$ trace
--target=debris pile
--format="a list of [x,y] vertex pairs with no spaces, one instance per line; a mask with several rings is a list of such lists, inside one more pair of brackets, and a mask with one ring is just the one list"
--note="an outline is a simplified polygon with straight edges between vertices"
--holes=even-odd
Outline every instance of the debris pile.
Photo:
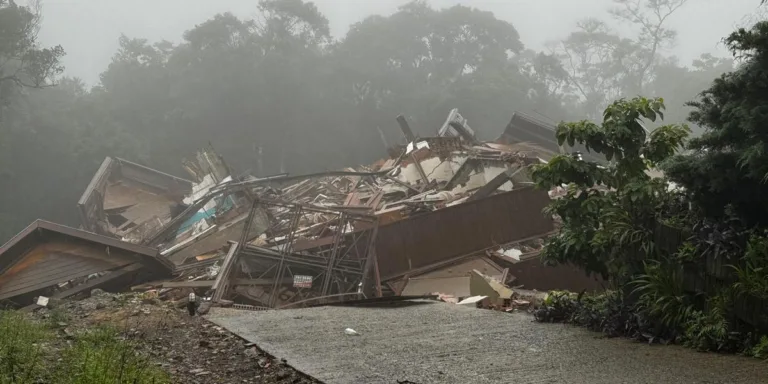
[[[24,306],[37,296],[62,296],[47,289],[96,273],[112,272],[105,276],[126,277],[118,283],[113,277],[94,285],[84,282],[75,294],[106,284],[113,290],[148,290],[159,299],[181,302],[187,293],[195,292],[215,305],[237,305],[255,309],[303,306],[390,295],[421,295],[435,291],[464,298],[474,271],[513,286],[522,265],[532,268],[546,236],[554,231],[553,219],[541,213],[550,200],[549,193],[532,188],[530,166],[541,162],[547,152],[536,145],[512,140],[520,114],[516,114],[499,142],[482,142],[455,108],[433,137],[416,137],[403,116],[396,118],[407,144],[389,148],[389,156],[371,165],[306,175],[279,174],[266,177],[239,175],[210,147],[199,151],[192,160],[181,161],[190,179],[180,178],[121,159],[107,157],[78,202],[83,229],[68,228],[60,243],[79,236],[90,238],[89,255],[99,254],[99,264],[75,255],[45,236],[37,239],[32,253],[29,246],[19,246],[12,257],[6,257],[7,243],[0,252],[0,300],[12,298]],[[35,251],[80,271],[72,274],[59,273],[35,285],[26,284],[25,273],[41,276],[40,266],[22,261],[35,259]],[[3,292],[17,283],[25,288]],[[538,122],[539,129],[552,130]]]
[[471,306],[479,308],[509,312],[520,310],[531,311],[539,306],[546,294],[535,290],[525,290],[517,288],[511,288],[502,282],[497,278],[485,275],[476,270],[473,270],[467,282],[467,286],[461,292],[458,296],[454,294],[448,294],[440,292],[433,292],[437,300],[453,304]]

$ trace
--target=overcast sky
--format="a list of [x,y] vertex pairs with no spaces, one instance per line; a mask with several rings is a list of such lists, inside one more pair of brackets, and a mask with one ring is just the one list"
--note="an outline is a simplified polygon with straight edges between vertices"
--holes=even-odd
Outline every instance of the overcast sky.
[[[244,18],[252,17],[257,11],[257,0],[43,0],[44,19],[40,37],[45,45],[61,44],[67,52],[65,62],[67,75],[80,77],[92,85],[98,81],[98,75],[105,69],[116,50],[118,37],[123,34],[133,37],[141,37],[154,41],[161,40],[180,41],[182,33],[218,13],[229,12]],[[563,38],[572,30],[577,20],[589,17],[608,18],[607,10],[612,4],[612,0],[430,0],[433,7],[440,8],[461,4],[494,12],[496,17],[510,22],[517,28],[526,47],[542,51],[546,42]],[[668,52],[677,55],[684,64],[705,52],[721,55],[727,55],[720,41],[737,26],[743,25],[745,17],[757,11],[759,0],[689,0],[688,4],[670,19],[670,24],[680,32],[676,47]],[[350,25],[372,14],[390,14],[409,0],[313,0],[320,11],[329,19],[334,37],[342,38]]]

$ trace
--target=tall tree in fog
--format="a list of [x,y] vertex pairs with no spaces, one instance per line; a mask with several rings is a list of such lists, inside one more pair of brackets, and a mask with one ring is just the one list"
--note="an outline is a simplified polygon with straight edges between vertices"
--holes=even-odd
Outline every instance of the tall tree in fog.
[[594,119],[607,102],[624,95],[636,95],[643,92],[648,83],[654,79],[656,66],[659,62],[661,50],[670,46],[674,41],[676,33],[667,26],[669,17],[681,8],[688,0],[614,0],[615,7],[610,10],[615,20],[625,25],[629,24],[635,27],[635,35],[631,37],[623,37],[612,30],[606,22],[595,18],[579,21],[576,31],[552,47],[552,53],[560,59],[570,84],[570,91],[578,95],[583,104],[583,111]]
[[[700,92],[711,84],[713,80],[721,75],[734,69],[734,61],[730,58],[716,57],[710,54],[703,54],[698,58],[693,60],[691,64],[686,66],[681,65],[676,58],[666,58],[658,62],[655,66],[653,79],[645,87],[644,94],[657,97],[664,97],[666,108],[665,121],[686,121],[692,109],[688,104],[689,101],[696,99]],[[692,129],[699,134],[702,130],[695,122],[691,122]]]
[[629,82],[627,91],[633,94],[642,92],[645,86],[653,77],[653,69],[658,60],[660,49],[669,48],[675,41],[678,32],[666,26],[669,17],[686,4],[689,0],[614,0],[618,7],[611,9],[611,14],[620,22],[625,22],[634,25],[638,30],[634,39],[635,49],[640,52],[635,55],[635,62],[630,74]]
[[40,18],[40,6],[39,1],[32,1],[30,6],[19,6],[12,0],[0,0],[0,119],[2,119],[4,110],[9,107],[13,95],[23,88],[38,88],[50,85],[52,80],[64,70],[59,61],[64,54],[63,48],[59,46],[48,48],[41,48],[37,40]]

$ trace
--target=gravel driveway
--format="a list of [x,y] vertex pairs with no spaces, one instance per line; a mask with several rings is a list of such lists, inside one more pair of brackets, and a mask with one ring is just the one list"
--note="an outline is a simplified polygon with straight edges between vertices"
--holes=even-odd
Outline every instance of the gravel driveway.
[[[588,383],[592,384],[643,383],[729,383],[768,383],[768,362],[735,356],[700,353],[674,346],[652,346],[621,339],[604,339],[601,335],[567,325],[534,323],[532,317],[524,313],[509,314],[437,302],[411,302],[410,305],[390,308],[329,307],[259,312],[251,312],[214,308],[207,319],[252,342],[301,371],[327,383],[519,383]],[[358,332],[357,336],[346,335],[344,330],[349,327]]]

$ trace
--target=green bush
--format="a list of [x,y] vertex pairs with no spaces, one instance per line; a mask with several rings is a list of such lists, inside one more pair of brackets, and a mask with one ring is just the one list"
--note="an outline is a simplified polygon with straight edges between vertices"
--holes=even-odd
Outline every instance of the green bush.
[[750,351],[750,355],[757,358],[764,359],[768,359],[768,336],[762,336],[758,343]]
[[9,311],[0,312],[0,384],[22,384],[39,382],[45,371],[41,365],[44,359],[42,346],[51,336],[43,326],[30,321],[21,314]]
[[633,280],[630,286],[634,287],[633,293],[639,294],[636,309],[643,312],[650,319],[671,330],[679,330],[690,317],[694,309],[693,302],[695,296],[683,291],[683,272],[681,266],[652,260],[644,263],[644,273]]
[[768,299],[768,238],[762,235],[755,235],[749,238],[747,249],[743,258],[743,266],[732,266],[735,272],[737,280],[733,287],[740,293],[762,299]]
[[717,310],[706,313],[699,311],[693,312],[686,326],[684,340],[684,345],[702,352],[706,351],[723,352],[741,352],[745,343],[741,334],[737,332],[730,331],[729,323]]
[[650,324],[626,305],[620,291],[608,291],[599,295],[577,295],[573,293],[561,291],[555,291],[549,293],[542,306],[533,313],[538,322],[563,322],[585,327],[594,331],[601,332],[607,336],[612,337],[624,336],[640,340],[654,340],[658,338],[650,328]]
[[135,343],[123,337],[113,328],[99,328],[81,336],[72,347],[64,352],[61,363],[57,366],[55,382],[59,384],[91,384],[104,383],[127,384],[161,384],[170,382],[167,375],[143,356],[137,353]]

